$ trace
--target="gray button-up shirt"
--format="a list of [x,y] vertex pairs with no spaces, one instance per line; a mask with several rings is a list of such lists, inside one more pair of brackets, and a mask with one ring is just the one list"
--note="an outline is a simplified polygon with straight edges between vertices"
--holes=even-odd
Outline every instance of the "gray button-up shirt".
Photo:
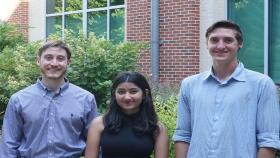
[[26,88],[16,93],[11,97],[6,110],[3,123],[0,157],[11,158],[17,157],[38,158],[60,158],[65,157],[69,158],[80,157],[85,149],[87,132],[89,126],[92,119],[97,116],[97,108],[95,99],[93,95],[87,91],[82,89],[79,87],[72,84],[67,81],[60,89],[59,93],[55,94],[47,89],[39,79],[38,79],[37,83]]

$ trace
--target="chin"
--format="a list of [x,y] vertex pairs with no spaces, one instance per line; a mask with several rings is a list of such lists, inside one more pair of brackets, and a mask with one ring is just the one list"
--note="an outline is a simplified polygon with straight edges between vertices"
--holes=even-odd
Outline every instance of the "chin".
[[64,75],[44,75],[45,78],[50,79],[56,80],[64,78]]

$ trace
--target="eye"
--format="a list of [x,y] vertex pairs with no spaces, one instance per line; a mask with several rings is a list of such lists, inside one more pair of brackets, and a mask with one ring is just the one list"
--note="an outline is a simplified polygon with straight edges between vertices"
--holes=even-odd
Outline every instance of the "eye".
[[126,92],[126,90],[122,89],[118,89],[117,88],[116,93],[120,95],[124,95]]
[[209,39],[210,42],[214,44],[214,43],[218,43],[219,39],[215,37],[213,37]]
[[46,59],[48,61],[52,60],[54,58],[50,55],[46,55],[45,57],[44,55],[44,59]]
[[59,61],[63,61],[67,58],[63,56],[62,56],[58,56],[57,59]]
[[230,37],[226,37],[225,39],[224,37],[224,42],[229,44],[235,41],[234,40],[234,39]]
[[139,92],[141,90],[137,89],[130,89],[129,92],[131,94],[135,94]]

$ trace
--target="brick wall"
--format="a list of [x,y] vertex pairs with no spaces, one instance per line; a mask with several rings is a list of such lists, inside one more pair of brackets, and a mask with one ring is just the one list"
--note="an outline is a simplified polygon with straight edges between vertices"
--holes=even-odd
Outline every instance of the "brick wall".
[[[151,8],[150,0],[127,0],[126,7],[126,11],[127,18],[126,16],[127,24],[126,37],[128,41],[142,41],[149,42],[151,37],[150,35],[151,29],[151,24],[150,20]],[[139,63],[141,67],[141,71],[147,74],[151,74],[151,64],[150,51],[145,51],[141,53],[141,57]]]
[[[160,38],[161,42],[160,49],[160,77],[160,82],[179,82],[185,77],[199,72],[199,31],[200,21],[199,8],[200,4],[199,0],[160,0]],[[127,0],[127,40],[144,41],[149,42],[150,38],[151,24],[150,19],[151,9],[151,0]],[[151,66],[150,51],[146,51],[141,54],[140,64],[142,73],[151,74]]]
[[18,25],[19,31],[24,34],[25,38],[28,39],[28,0],[21,0],[20,4],[18,6],[8,20],[9,23],[13,23]]

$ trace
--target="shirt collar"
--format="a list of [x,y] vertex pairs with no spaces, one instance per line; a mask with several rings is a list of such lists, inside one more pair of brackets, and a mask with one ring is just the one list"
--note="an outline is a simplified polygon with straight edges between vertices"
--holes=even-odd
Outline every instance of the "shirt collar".
[[[243,63],[239,61],[238,65],[237,66],[234,71],[226,81],[223,82],[228,82],[230,80],[234,79],[234,80],[242,82],[242,81],[246,81],[246,79],[244,69],[245,69]],[[212,78],[218,81],[219,82],[220,82],[214,74],[213,69],[213,68],[212,66],[210,70],[206,72],[206,74],[204,78],[204,80],[206,80],[210,78]]]
[[[42,92],[44,96],[53,91],[51,91],[51,90],[46,87],[42,81],[42,77],[39,77],[37,80],[37,85]],[[64,78],[65,82],[64,84],[60,86],[59,91],[59,93],[55,95],[63,95],[64,91],[69,87],[69,80],[66,78]]]

